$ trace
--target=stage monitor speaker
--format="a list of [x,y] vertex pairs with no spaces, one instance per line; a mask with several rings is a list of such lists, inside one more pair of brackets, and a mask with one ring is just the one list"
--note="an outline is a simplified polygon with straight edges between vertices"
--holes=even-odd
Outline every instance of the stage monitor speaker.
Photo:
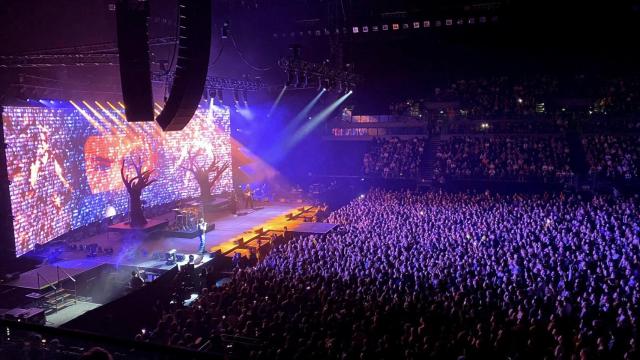
[[119,57],[119,63],[122,92],[127,121],[132,122],[141,122],[154,121],[153,92],[152,93],[148,35],[149,2],[137,0],[117,0],[116,5],[117,31],[117,38]]
[[177,64],[170,95],[161,113],[156,120],[162,129],[166,131],[178,131],[183,129],[189,122],[197,110],[206,82],[211,44],[211,4],[212,0],[178,0],[178,8],[180,21],[179,28],[179,47]]

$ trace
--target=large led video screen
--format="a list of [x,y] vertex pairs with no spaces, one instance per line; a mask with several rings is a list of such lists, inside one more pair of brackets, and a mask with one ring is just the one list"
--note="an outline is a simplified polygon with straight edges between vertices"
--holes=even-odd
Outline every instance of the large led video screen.
[[[116,104],[82,102],[66,108],[18,107],[4,107],[3,122],[15,240],[16,255],[19,256],[33,249],[36,244],[43,244],[72,230],[105,218],[105,209],[113,207],[117,213],[127,213],[129,198],[120,173],[123,158],[127,175],[132,178],[135,174],[133,162],[141,161],[145,169],[154,169],[152,177],[158,180],[144,190],[142,198],[145,208],[182,199],[196,197],[200,194],[198,184],[185,169],[191,157],[202,166],[208,164],[215,158],[222,162],[231,162],[230,116],[228,107],[213,107],[199,110],[186,128],[178,132],[163,132],[156,123],[130,123],[125,120],[124,109]],[[215,189],[216,193],[233,190],[230,166]]]

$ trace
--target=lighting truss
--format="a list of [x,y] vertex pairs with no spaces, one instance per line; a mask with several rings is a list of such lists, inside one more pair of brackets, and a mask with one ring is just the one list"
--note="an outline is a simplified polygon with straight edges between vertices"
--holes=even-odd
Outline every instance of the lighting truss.
[[[244,92],[254,92],[268,87],[260,80],[240,79],[232,79],[213,76],[207,76],[205,86],[205,90],[211,91],[218,90],[228,90]],[[163,73],[156,73],[158,72],[152,74],[152,82],[161,83],[171,83],[175,75],[175,72]]]
[[[289,75],[289,78],[297,79],[295,86],[301,89],[323,87],[329,89],[334,87],[346,91],[355,88],[356,84],[360,81],[360,77],[353,72],[348,66],[345,70],[337,69],[329,62],[319,63],[314,63],[298,59],[288,58],[283,58],[278,61],[279,67]],[[293,84],[286,84],[290,86]]]
[[[40,50],[22,53],[18,55],[0,56],[0,68],[38,68],[68,66],[114,66],[119,64],[117,44],[112,43],[101,43],[88,45]],[[172,45],[177,44],[175,36],[149,39],[149,47],[159,46]]]
[[98,53],[96,54],[45,54],[35,55],[13,56],[0,56],[0,68],[33,68],[75,66],[106,65],[109,66],[118,65],[118,53]]

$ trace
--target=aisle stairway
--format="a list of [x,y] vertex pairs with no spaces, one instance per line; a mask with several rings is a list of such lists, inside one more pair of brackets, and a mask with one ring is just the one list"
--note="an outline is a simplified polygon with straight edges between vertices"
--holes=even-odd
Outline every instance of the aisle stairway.
[[570,153],[570,165],[576,175],[577,184],[581,184],[587,177],[589,167],[588,166],[586,158],[586,153],[581,141],[581,137],[574,124],[571,125],[566,135],[566,138]]
[[433,180],[433,173],[435,165],[436,158],[436,154],[441,142],[440,135],[435,135],[427,141],[426,149],[423,154],[420,170],[420,184],[430,186]]
[[52,314],[76,303],[76,295],[74,290],[70,290],[58,287],[57,289],[53,289],[49,292],[44,294],[43,300],[41,306],[41,308],[45,309],[45,314],[48,315]]

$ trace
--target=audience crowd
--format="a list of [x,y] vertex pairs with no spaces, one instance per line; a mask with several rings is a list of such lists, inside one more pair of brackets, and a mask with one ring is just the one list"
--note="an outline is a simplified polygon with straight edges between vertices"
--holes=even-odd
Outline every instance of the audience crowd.
[[628,76],[624,78],[617,78],[609,79],[599,91],[598,97],[593,106],[595,111],[612,114],[621,114],[638,113],[640,110],[640,76]]
[[572,171],[569,165],[569,147],[566,141],[559,137],[511,136],[480,137],[464,136],[453,136],[442,141],[436,155],[434,178],[448,177],[459,178],[464,177],[509,179],[526,180],[531,178],[552,180],[565,178],[572,175]]
[[453,121],[447,124],[447,133],[450,134],[553,134],[566,133],[568,127],[569,121],[565,118],[561,116],[556,116],[549,118],[538,118],[527,120],[518,120],[514,121],[510,120],[486,121]]
[[449,84],[445,87],[436,87],[430,96],[416,100],[411,99],[390,105],[391,113],[397,115],[416,116],[428,114],[427,102],[446,104],[452,104],[445,109],[440,109],[436,112],[449,117],[460,116],[470,119],[484,119],[513,118],[529,116],[539,112],[547,100],[555,96],[558,91],[558,80],[550,76],[539,76],[528,79],[518,79],[506,76],[496,76],[483,78],[458,80]]
[[373,141],[370,150],[364,156],[363,162],[364,170],[364,174],[370,176],[378,176],[386,178],[414,178],[418,176],[421,162],[425,148],[425,138],[415,138],[408,140],[399,139],[400,138],[378,138]]
[[600,133],[604,131],[613,132],[640,132],[640,118],[636,116],[619,117],[602,115],[601,113],[593,116],[581,117],[577,120],[581,132],[588,133]]
[[[7,334],[0,339],[0,359],[13,360],[104,360],[123,359],[128,358],[125,350],[123,353],[116,353],[114,357],[110,352],[100,347],[87,348],[74,343],[79,341],[71,341],[72,344],[66,344],[62,342],[57,337],[48,340],[36,332],[28,332],[21,330],[11,330],[8,326],[3,331]],[[145,356],[140,359],[146,359],[150,357]]]
[[[630,75],[623,78],[611,77],[607,78],[579,75],[569,78],[560,79],[552,75],[543,74],[525,78],[504,75],[462,79],[434,88],[433,93],[417,99],[409,99],[394,103],[389,106],[391,114],[417,117],[421,117],[426,120],[436,117],[443,117],[450,120],[457,118],[476,120],[487,120],[529,118],[536,114],[555,114],[567,112],[577,112],[583,114],[596,114],[619,115],[634,114],[640,112],[640,76]],[[570,105],[570,109],[565,109],[565,104]],[[439,103],[441,108],[435,108]]]
[[259,265],[236,270],[228,285],[205,289],[193,305],[168,312],[148,340],[194,347],[196,339],[230,336],[252,345],[248,357],[254,359],[594,359],[638,359],[638,321],[640,297],[640,210],[638,198],[614,199],[602,195],[584,199],[577,196],[464,194],[389,192],[374,190],[331,214],[328,220],[341,226],[329,235],[296,238],[275,248]]
[[594,135],[585,137],[582,140],[583,146],[585,150],[590,174],[600,175],[608,178],[629,180],[638,177],[638,169],[640,166],[640,137],[637,135]]

